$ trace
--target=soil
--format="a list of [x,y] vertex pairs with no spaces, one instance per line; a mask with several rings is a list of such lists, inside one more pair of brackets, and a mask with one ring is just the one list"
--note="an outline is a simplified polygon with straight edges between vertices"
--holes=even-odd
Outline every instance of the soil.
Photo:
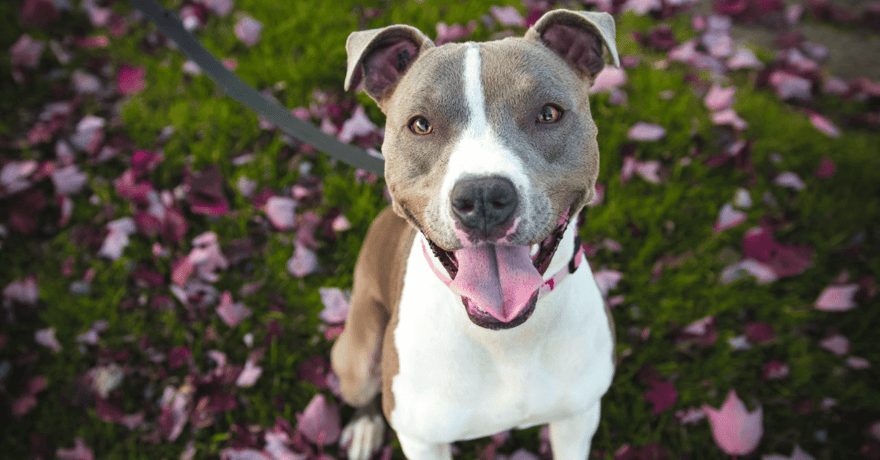
[[[743,43],[751,44],[771,50],[778,49],[774,44],[775,37],[786,31],[795,31],[801,33],[807,41],[826,46],[830,52],[829,58],[822,63],[828,66],[830,74],[847,80],[865,77],[875,81],[880,81],[880,34],[876,33],[860,24],[849,26],[818,22],[809,17],[809,12],[805,11],[800,20],[795,26],[784,29],[771,27],[770,21],[761,21],[755,24],[747,25],[734,23],[730,33],[734,39]],[[873,0],[837,0],[832,2],[857,15],[861,12],[864,6]],[[704,14],[712,14],[712,1],[704,0],[695,4],[695,11]],[[807,4],[807,1],[785,0],[785,4]],[[782,17],[778,17],[773,23],[779,24]]]

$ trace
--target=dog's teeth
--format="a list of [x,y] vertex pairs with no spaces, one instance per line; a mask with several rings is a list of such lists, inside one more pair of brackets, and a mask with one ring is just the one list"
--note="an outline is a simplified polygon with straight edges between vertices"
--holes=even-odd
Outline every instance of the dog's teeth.
[[532,244],[530,250],[530,256],[534,256],[538,253],[540,246],[540,244]]

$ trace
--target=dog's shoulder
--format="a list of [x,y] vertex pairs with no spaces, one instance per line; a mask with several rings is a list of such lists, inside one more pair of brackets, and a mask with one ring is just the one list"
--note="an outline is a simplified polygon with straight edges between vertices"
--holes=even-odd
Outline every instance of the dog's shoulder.
[[355,282],[364,284],[375,290],[374,298],[379,299],[389,314],[396,309],[396,304],[399,299],[408,255],[417,230],[404,219],[395,214],[390,206],[379,213],[369,228],[355,268]]

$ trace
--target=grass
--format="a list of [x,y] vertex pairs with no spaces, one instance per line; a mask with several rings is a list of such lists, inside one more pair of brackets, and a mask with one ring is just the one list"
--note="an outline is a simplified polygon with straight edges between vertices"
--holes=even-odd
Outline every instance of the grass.
[[[117,195],[111,182],[125,170],[130,152],[87,170],[89,192],[74,196],[74,215],[67,226],[56,228],[57,210],[46,211],[37,234],[9,233],[3,241],[0,285],[35,274],[41,289],[39,306],[0,323],[8,341],[0,350],[0,361],[11,363],[11,372],[0,380],[0,413],[6,414],[31,376],[46,375],[48,387],[30,412],[4,426],[2,458],[27,458],[34,432],[46,436],[53,448],[69,448],[78,436],[102,459],[176,459],[192,439],[200,458],[218,458],[220,451],[241,439],[234,427],[271,427],[279,416],[292,423],[319,389],[296,378],[296,368],[311,356],[328,356],[331,343],[323,338],[318,287],[350,288],[355,260],[370,222],[385,205],[382,182],[360,185],[349,168],[320,156],[313,160],[288,147],[278,134],[258,129],[256,114],[220,93],[207,76],[184,76],[182,54],[164,47],[151,56],[139,47],[149,28],[136,24],[106,49],[79,53],[67,68],[74,69],[97,57],[146,68],[146,88],[120,105],[121,125],[109,128],[107,137],[125,134],[137,149],[158,149],[157,136],[167,125],[176,129],[163,147],[164,161],[148,177],[156,189],[173,190],[183,182],[183,168],[219,167],[232,211],[219,218],[185,212],[189,229],[179,245],[136,234],[117,262],[96,257],[97,246],[80,243],[82,233],[132,213],[128,201]],[[735,389],[750,408],[764,407],[764,436],[757,453],[789,453],[796,444],[820,459],[852,458],[865,441],[865,427],[880,418],[880,348],[874,334],[880,316],[877,299],[844,313],[826,313],[812,307],[821,292],[845,269],[853,279],[880,274],[880,231],[880,134],[849,128],[836,140],[814,129],[802,113],[783,103],[768,88],[754,89],[747,71],[735,72],[729,80],[737,86],[736,110],[749,124],[742,137],[751,140],[756,182],[751,186],[747,173],[724,166],[711,169],[699,160],[720,153],[723,130],[712,125],[701,98],[683,76],[692,70],[675,63],[660,71],[653,66],[663,56],[637,45],[630,33],[650,31],[659,21],[626,14],[617,17],[619,54],[641,54],[640,66],[628,70],[628,105],[612,106],[607,95],[595,96],[592,109],[599,131],[605,201],[589,211],[580,236],[591,245],[612,237],[624,248],[619,254],[602,249],[589,259],[594,269],[619,270],[624,277],[612,295],[624,295],[624,303],[614,308],[619,352],[628,351],[603,402],[603,417],[592,447],[609,458],[623,445],[641,446],[657,440],[676,458],[723,458],[706,422],[681,426],[673,416],[676,410],[708,404],[718,408],[728,390]],[[465,23],[487,13],[490,4],[519,4],[511,1],[447,3],[323,1],[281,2],[237,0],[231,16],[211,19],[198,37],[215,56],[237,60],[236,74],[260,90],[285,83],[274,95],[287,107],[308,107],[314,90],[320,89],[364,105],[373,121],[382,127],[384,119],[365,94],[341,94],[345,68],[344,38],[353,30],[406,22],[433,36],[436,22]],[[262,345],[271,321],[279,322],[284,334],[267,342],[262,375],[254,387],[237,389],[238,407],[221,415],[212,426],[194,431],[189,424],[174,442],[145,442],[147,432],[101,421],[92,405],[77,403],[76,377],[114,360],[132,368],[115,396],[127,414],[147,407],[147,420],[156,421],[155,404],[166,385],[181,386],[191,372],[211,370],[207,350],[222,349],[233,363],[244,363],[250,350],[242,344],[247,333]],[[171,261],[151,254],[154,242],[165,245],[176,259],[189,253],[192,238],[206,231],[216,232],[224,252],[237,240],[249,239],[258,249],[256,255],[222,272],[214,287],[244,302],[254,315],[230,329],[210,309],[186,309],[174,299],[170,308],[150,308],[150,303],[171,295],[167,286],[142,287],[131,276],[141,266],[170,279]],[[293,250],[291,233],[266,231],[266,219],[235,188],[241,175],[280,194],[300,180],[299,164],[308,160],[323,183],[323,201],[312,210],[320,215],[338,206],[352,225],[335,240],[322,239],[318,255],[324,272],[297,280],[285,268]],[[762,286],[745,279],[726,286],[719,282],[721,270],[739,257],[743,233],[766,215],[789,222],[773,234],[782,244],[814,247],[812,266],[802,274]],[[624,185],[619,179],[627,130],[638,121],[660,124],[668,133],[662,141],[636,144],[637,160],[661,160],[666,176],[661,186],[633,178]],[[3,98],[0,125],[5,140],[17,139],[50,96],[51,80],[36,78],[18,90],[24,99]],[[675,385],[679,397],[673,408],[654,416],[636,374],[648,364]],[[716,235],[711,228],[721,207],[739,187],[749,188],[754,204],[745,223]],[[682,349],[673,345],[676,330],[710,314],[716,318],[719,338],[711,347]],[[773,343],[733,352],[726,339],[742,334],[748,320],[772,323],[778,337]],[[850,338],[852,355],[868,359],[872,368],[853,371],[817,343],[833,331]],[[174,369],[151,363],[140,342],[144,336],[160,352],[184,345],[192,351],[192,364]],[[244,12],[265,24],[261,41],[249,50],[232,35],[236,12]],[[33,146],[4,142],[4,156],[19,159],[53,159],[52,144]],[[866,102],[840,102],[824,96],[815,103],[838,122],[847,114],[869,109]],[[79,352],[74,338],[100,319],[109,321],[98,346]],[[78,10],[57,30],[30,33],[36,38],[52,38],[91,27]],[[500,451],[508,453],[522,447],[538,452],[538,428],[518,432]],[[780,381],[761,381],[761,368],[771,358],[789,364],[792,374]],[[34,343],[34,330],[54,327],[64,350],[55,354]],[[794,171],[806,182],[800,193],[771,184],[776,172]],[[661,256],[687,254],[691,256],[654,279],[651,268]],[[87,295],[72,295],[69,284],[93,268],[95,275]],[[706,139],[703,155],[685,167],[678,162],[689,155],[694,134]],[[694,35],[685,16],[666,20],[681,41]],[[812,176],[824,156],[835,162],[837,174],[826,180]],[[476,458],[486,440],[459,443],[462,458]],[[112,111],[86,96],[82,112],[109,117]],[[7,49],[24,29],[17,25],[0,33]],[[13,87],[8,60],[1,60],[0,75],[4,88]],[[471,38],[480,42],[499,30],[480,24]],[[250,295],[237,294],[245,283],[263,283]],[[251,152],[255,160],[236,166],[230,159]],[[63,276],[61,262],[72,259],[75,276]],[[830,411],[818,408],[825,396],[839,401]],[[780,204],[775,209],[760,203],[767,192]],[[379,8],[380,16],[363,20],[364,8]],[[117,1],[112,9],[127,14],[132,7]],[[809,414],[796,410],[805,400],[813,406]],[[16,11],[6,2],[0,10],[10,18]],[[51,197],[52,187],[45,182],[38,185]],[[646,341],[638,337],[643,328],[651,328]],[[671,99],[659,98],[660,91],[672,91]],[[827,432],[827,442],[816,438],[819,430]],[[395,439],[394,458],[403,458]],[[857,241],[859,252],[846,252]]]

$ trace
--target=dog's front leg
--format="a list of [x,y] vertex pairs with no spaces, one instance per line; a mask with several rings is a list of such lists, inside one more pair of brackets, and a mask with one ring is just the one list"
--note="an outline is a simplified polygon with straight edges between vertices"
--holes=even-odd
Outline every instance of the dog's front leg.
[[597,429],[600,419],[600,400],[586,412],[558,421],[549,424],[550,441],[554,460],[586,460],[590,452],[591,440]]
[[408,436],[398,431],[397,433],[400,444],[403,451],[408,460],[452,460],[450,443],[438,444],[427,443],[417,439]]

